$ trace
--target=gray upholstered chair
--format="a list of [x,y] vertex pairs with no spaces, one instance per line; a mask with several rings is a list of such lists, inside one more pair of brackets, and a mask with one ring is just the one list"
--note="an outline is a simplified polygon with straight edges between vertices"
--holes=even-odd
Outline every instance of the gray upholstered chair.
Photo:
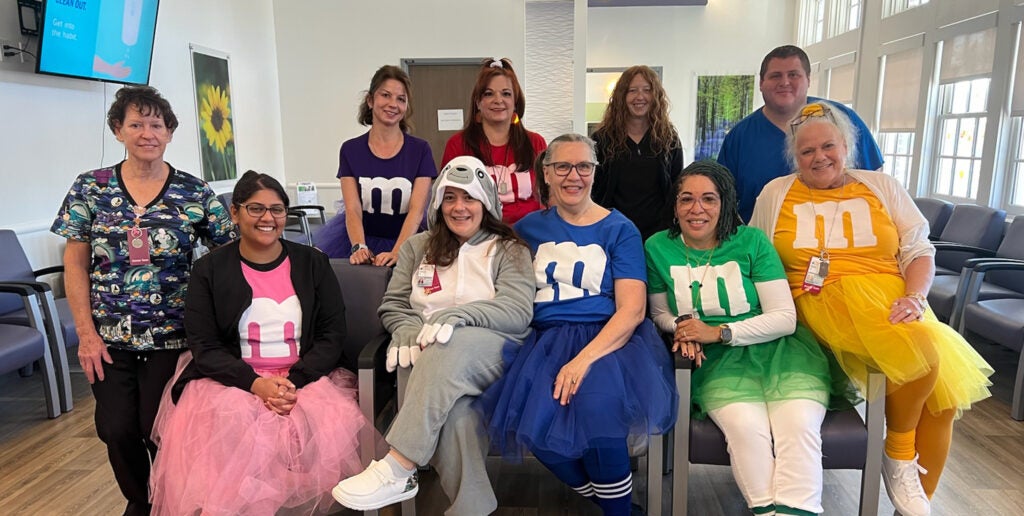
[[[950,324],[966,337],[969,331],[1018,352],[1024,347],[1024,216],[1018,216],[1011,223],[997,257],[973,259],[966,261],[957,293],[957,316]],[[1019,359],[1011,408],[1011,416],[1017,420],[1024,420],[1024,360]]]
[[[53,372],[56,377],[58,398],[62,412],[72,411],[73,402],[66,348],[77,346],[78,339],[73,318],[66,298],[55,299],[50,285],[44,282],[36,281],[38,277],[63,271],[63,266],[56,266],[34,271],[33,270],[16,234],[11,230],[0,230],[0,282],[18,283],[31,288],[38,296],[42,318],[42,323],[38,328],[45,333],[50,355],[53,363]],[[31,327],[34,323],[30,311],[26,310],[24,300],[13,294],[0,294],[0,324],[11,324]]]
[[[970,248],[979,248],[993,253],[999,245],[1004,231],[1004,222],[1006,214],[1004,210],[970,204],[959,204],[954,207],[951,215],[936,244],[937,252],[936,259],[936,275],[958,275],[965,260],[978,256],[978,252]],[[947,242],[961,246],[954,248],[947,248],[942,244]]]
[[[866,416],[863,420],[855,409],[827,413],[822,425],[823,465],[825,469],[862,469],[859,516],[872,516],[877,515],[884,436],[884,404],[885,376],[876,371],[869,375],[868,393],[863,396],[869,400],[866,404]],[[693,361],[674,353],[676,381],[680,400],[679,418],[672,435],[672,464],[673,474],[671,515],[686,515],[689,478],[689,464],[730,465],[725,436],[710,418],[702,420],[691,419],[690,381]]]
[[15,283],[0,283],[0,291],[20,300],[27,315],[28,324],[0,324],[0,375],[21,369],[26,365],[38,363],[43,377],[47,416],[52,419],[58,417],[61,413],[55,370],[50,347],[46,337],[45,324],[38,293],[31,286]]
[[964,261],[974,258],[994,256],[1001,242],[1004,229],[1005,211],[973,205],[956,205],[939,241],[934,242],[936,249],[936,275],[927,298],[932,310],[940,320],[949,321],[957,316],[956,303],[956,291]]
[[938,240],[950,217],[954,208],[954,204],[946,200],[931,198],[917,197],[913,199],[919,210],[928,221],[930,228],[929,237],[933,240]]
[[[377,309],[380,305],[391,275],[391,268],[366,265],[351,265],[347,259],[332,259],[331,264],[340,286],[345,304],[347,329],[343,355],[340,366],[358,373],[359,403],[364,417],[373,424],[360,433],[360,454],[365,465],[375,458],[376,436],[383,424],[385,408],[394,397],[394,373],[386,373],[384,366],[384,356],[390,336],[384,329],[377,314]],[[376,511],[367,511],[366,514],[376,514]]]

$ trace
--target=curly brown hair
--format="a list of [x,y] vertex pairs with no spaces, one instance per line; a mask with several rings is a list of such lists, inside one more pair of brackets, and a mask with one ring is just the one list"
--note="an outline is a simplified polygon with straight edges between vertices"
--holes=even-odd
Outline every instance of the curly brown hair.
[[638,74],[652,86],[652,104],[647,113],[650,125],[652,151],[657,154],[670,151],[679,145],[678,133],[668,117],[670,104],[665,90],[657,73],[648,66],[636,65],[625,70],[617,81],[602,120],[596,131],[596,138],[608,144],[606,160],[629,153],[627,124],[630,114],[626,99],[630,84]]
[[163,119],[165,126],[172,134],[179,124],[178,120],[169,103],[156,89],[150,86],[126,86],[121,88],[116,92],[114,101],[109,108],[107,115],[107,125],[116,136],[118,128],[123,124],[129,107],[135,107],[144,116],[155,116]]

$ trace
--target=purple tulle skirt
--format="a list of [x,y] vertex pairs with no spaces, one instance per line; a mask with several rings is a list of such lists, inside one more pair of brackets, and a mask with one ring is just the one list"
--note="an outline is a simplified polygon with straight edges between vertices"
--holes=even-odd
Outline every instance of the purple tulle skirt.
[[[352,244],[347,232],[345,212],[339,212],[336,216],[328,220],[326,224],[313,234],[313,245],[332,258],[348,258],[351,254],[351,248]],[[381,252],[388,252],[392,251],[397,240],[366,235],[366,244],[375,255]]]
[[[151,478],[153,515],[175,515],[192,514],[215,515],[302,513],[328,513],[334,503],[329,491],[342,479],[362,471],[365,466],[359,459],[358,432],[366,423],[357,404],[355,375],[348,371],[339,369],[299,390],[297,404],[288,416],[280,416],[264,407],[260,399],[252,393],[205,378],[189,382],[176,406],[170,401],[170,388],[166,389],[152,435],[159,447]],[[179,373],[187,362],[187,357],[179,363]]]
[[511,460],[519,459],[525,449],[547,451],[567,457],[581,457],[584,451],[609,438],[628,438],[630,442],[642,442],[648,435],[664,433],[674,425],[678,412],[678,396],[674,381],[674,367],[667,349],[650,320],[644,319],[624,346],[596,361],[581,382],[577,393],[565,407],[552,397],[554,380],[561,367],[578,354],[603,329],[604,323],[556,323],[535,330],[522,345],[505,347],[505,373],[480,396],[475,405],[488,421],[488,431],[492,440],[492,449]]

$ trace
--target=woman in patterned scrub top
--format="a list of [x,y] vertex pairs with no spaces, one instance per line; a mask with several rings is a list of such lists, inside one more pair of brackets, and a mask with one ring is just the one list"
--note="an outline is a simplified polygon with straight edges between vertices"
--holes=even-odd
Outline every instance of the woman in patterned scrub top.
[[148,479],[156,445],[148,439],[162,392],[186,343],[183,319],[185,297],[193,255],[203,238],[216,245],[226,243],[236,236],[226,210],[205,182],[164,162],[164,151],[179,123],[169,104],[154,88],[144,87],[123,87],[117,93],[107,115],[108,126],[126,150],[127,158],[118,164],[83,173],[73,183],[50,230],[68,241],[64,256],[66,291],[79,338],[78,357],[96,399],[96,426],[99,437],[107,446],[109,459],[119,486],[128,503],[125,514],[149,514]]

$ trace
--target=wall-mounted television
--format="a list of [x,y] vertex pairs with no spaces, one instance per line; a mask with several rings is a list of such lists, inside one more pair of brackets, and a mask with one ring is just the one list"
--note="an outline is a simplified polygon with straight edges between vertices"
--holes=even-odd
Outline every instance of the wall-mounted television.
[[40,38],[36,72],[40,73],[128,84],[148,84],[149,79],[159,0],[43,0],[42,21],[39,28]]

